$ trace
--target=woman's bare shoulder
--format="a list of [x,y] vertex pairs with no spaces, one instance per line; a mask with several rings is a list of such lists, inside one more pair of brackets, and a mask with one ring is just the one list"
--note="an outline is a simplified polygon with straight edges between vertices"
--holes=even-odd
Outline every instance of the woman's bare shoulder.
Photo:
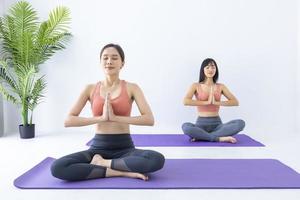
[[85,85],[83,90],[82,93],[82,94],[86,94],[84,95],[90,98],[92,95],[95,88],[97,84],[98,83],[90,83]]
[[195,82],[191,85],[196,86],[198,86],[204,83],[200,82]]
[[201,83],[197,82],[195,82],[191,84],[190,88],[193,89],[191,88],[196,89],[200,86],[201,86],[202,83],[200,82]]
[[139,89],[140,89],[140,88],[137,83],[130,82],[126,81],[127,87],[129,89],[132,91]]
[[222,88],[226,87],[225,84],[221,83],[216,83],[216,85],[217,85],[221,88]]
[[84,90],[86,91],[90,91],[94,89],[97,84],[98,83],[90,83],[86,85],[85,84]]

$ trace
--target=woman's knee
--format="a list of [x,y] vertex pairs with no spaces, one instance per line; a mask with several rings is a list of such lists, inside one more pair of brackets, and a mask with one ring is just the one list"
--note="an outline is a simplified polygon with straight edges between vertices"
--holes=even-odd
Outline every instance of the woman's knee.
[[153,172],[159,170],[163,168],[165,162],[165,158],[161,153],[154,151],[149,151],[148,155],[149,157],[147,165],[147,170],[145,171],[149,172]]
[[64,159],[60,158],[62,159],[58,159],[53,162],[51,166],[51,173],[54,177],[64,180],[70,180],[70,178],[68,176],[68,169],[67,171],[68,162]]
[[241,131],[245,128],[245,124],[246,125],[244,120],[239,119],[238,121],[237,119],[238,126],[240,131]]
[[63,174],[65,174],[63,172],[64,166],[62,162],[60,161],[62,160],[56,160],[52,163],[51,168],[51,174],[55,177],[61,179],[63,178]]
[[156,151],[155,162],[156,163],[154,169],[155,171],[158,170],[162,169],[164,165],[165,161],[165,157],[163,156],[164,155],[158,152],[157,153]]
[[195,125],[189,122],[184,123],[182,125],[182,129],[184,133],[187,133],[188,132],[190,128],[194,126]]

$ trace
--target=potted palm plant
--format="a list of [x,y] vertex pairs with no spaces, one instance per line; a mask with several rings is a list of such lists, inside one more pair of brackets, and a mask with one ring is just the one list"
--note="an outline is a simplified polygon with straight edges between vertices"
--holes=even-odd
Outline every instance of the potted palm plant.
[[38,21],[37,13],[27,1],[20,1],[11,7],[8,14],[0,18],[0,79],[0,92],[5,99],[21,107],[21,113],[22,123],[19,128],[21,138],[33,138],[35,134],[34,124],[32,123],[33,117],[33,112],[37,105],[41,102],[46,86],[45,76],[39,74],[40,65],[50,58],[54,53],[65,48],[67,42],[71,35],[69,31],[70,17],[69,10],[65,7],[58,7],[50,12],[48,20],[41,22]]

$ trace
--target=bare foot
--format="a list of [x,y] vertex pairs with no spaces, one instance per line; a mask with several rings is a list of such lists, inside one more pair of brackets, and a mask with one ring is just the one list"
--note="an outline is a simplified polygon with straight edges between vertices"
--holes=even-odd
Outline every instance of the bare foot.
[[141,179],[145,181],[146,181],[150,178],[149,177],[145,175],[140,173],[130,172],[124,172],[124,177],[134,178]]
[[224,137],[219,137],[219,142],[225,142],[232,143],[236,143],[237,141],[234,137],[228,136]]
[[90,164],[97,165],[105,167],[108,167],[107,164],[108,161],[104,159],[101,155],[97,154],[96,153],[93,157],[91,162],[90,163]]
[[105,160],[101,155],[97,154],[96,153],[93,157],[91,162],[89,163],[92,164],[100,166],[107,167],[106,176],[107,177],[114,177],[119,176],[133,178],[141,179],[145,181],[146,181],[150,178],[149,177],[143,174],[134,172],[128,172],[120,171],[112,169],[110,169],[111,160]]
[[108,168],[107,167],[106,173],[106,177],[127,177],[132,178],[141,179],[145,181],[146,181],[150,178],[149,177],[143,174],[134,172],[128,172],[120,171]]

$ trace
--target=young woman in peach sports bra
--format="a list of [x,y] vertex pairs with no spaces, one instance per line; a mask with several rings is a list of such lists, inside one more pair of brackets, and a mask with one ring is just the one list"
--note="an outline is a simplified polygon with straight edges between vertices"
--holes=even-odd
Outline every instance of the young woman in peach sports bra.
[[[233,136],[244,129],[245,125],[244,121],[240,119],[230,121],[226,123],[222,123],[222,121],[219,115],[219,110],[220,106],[238,106],[239,104],[236,98],[229,90],[225,85],[217,82],[219,74],[217,64],[214,59],[208,58],[202,62],[200,71],[199,82],[195,83],[191,85],[184,99],[184,105],[189,106],[196,106],[198,111],[198,117],[195,124],[187,122],[182,125],[183,132],[191,138],[191,141],[196,141],[198,140],[216,142],[225,142],[236,143],[237,141]],[[221,98],[222,95],[226,97],[227,101],[222,101]],[[194,95],[196,99],[192,99]]]
[[[136,125],[152,126],[154,123],[152,112],[144,96],[142,91],[137,84],[128,82],[120,79],[119,74],[124,66],[125,60],[125,56],[121,46],[114,44],[109,44],[104,46],[100,53],[100,59],[101,67],[105,74],[105,79],[95,84],[87,85],[72,108],[65,122],[65,127],[73,127],[95,125],[95,137],[93,138],[91,147],[87,150],[68,155],[56,160],[52,165],[51,169],[52,175],[60,179],[71,181],[76,181],[99,178],[120,176],[148,180],[147,174],[158,170],[162,168],[164,164],[164,156],[157,151],[136,149],[130,136],[129,124]],[[80,114],[87,102],[90,102],[93,116],[89,117],[79,117]],[[136,103],[140,112],[140,116],[130,116],[133,101]]]

